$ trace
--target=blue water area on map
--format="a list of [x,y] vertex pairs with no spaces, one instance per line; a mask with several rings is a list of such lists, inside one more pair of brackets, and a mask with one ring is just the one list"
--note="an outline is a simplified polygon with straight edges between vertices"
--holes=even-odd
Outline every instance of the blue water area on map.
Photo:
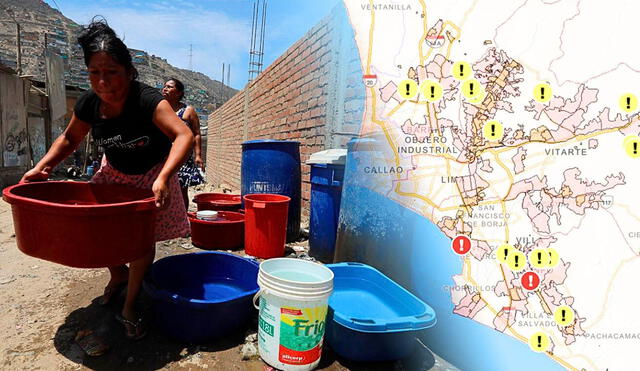
[[[454,283],[452,276],[462,273],[462,259],[451,251],[451,241],[430,220],[387,198],[363,186],[369,180],[362,178],[362,168],[368,161],[367,156],[355,159],[351,152],[347,158],[347,166],[343,191],[336,249],[336,261],[358,261],[373,266],[409,290],[428,304],[436,311],[437,325],[426,331],[423,341],[435,353],[462,370],[564,370],[562,366],[545,354],[533,352],[528,345],[506,334],[454,313],[450,290]],[[368,153],[374,157],[380,154]]]

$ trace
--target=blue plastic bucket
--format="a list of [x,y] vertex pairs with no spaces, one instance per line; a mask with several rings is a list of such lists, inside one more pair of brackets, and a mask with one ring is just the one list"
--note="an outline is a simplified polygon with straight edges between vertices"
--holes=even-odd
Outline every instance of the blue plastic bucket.
[[317,164],[311,164],[311,195],[310,216],[309,251],[310,255],[324,262],[333,262],[341,198],[342,187],[344,175],[344,165]]
[[252,303],[252,298],[258,291],[257,279],[259,266],[257,262],[231,254],[222,252],[202,252],[166,257],[155,262],[144,282],[144,288],[154,302],[152,308],[155,324],[169,336],[182,342],[202,343],[218,339],[236,331],[242,330],[255,312]]
[[300,232],[301,206],[301,169],[299,147],[300,143],[295,141],[263,140],[253,140],[242,143],[241,186],[241,195],[254,194],[275,194],[287,196],[291,199],[289,205],[287,228],[287,243],[296,240]]

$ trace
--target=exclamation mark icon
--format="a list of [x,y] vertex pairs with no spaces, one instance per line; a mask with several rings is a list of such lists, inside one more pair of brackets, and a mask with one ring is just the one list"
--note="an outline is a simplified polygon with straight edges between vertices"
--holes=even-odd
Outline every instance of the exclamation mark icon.
[[535,352],[541,353],[547,351],[550,344],[550,340],[546,334],[542,332],[536,332],[530,337],[528,342],[531,349]]
[[492,124],[490,125],[491,129],[491,137],[495,137],[496,136],[495,129],[495,124]]
[[548,101],[552,98],[552,91],[551,86],[545,83],[542,83],[535,86],[532,92],[535,100],[541,103],[544,103]]
[[430,96],[433,100],[435,97],[435,86],[431,85],[430,88],[430,92],[431,94]]
[[563,309],[561,311],[561,318],[563,323],[566,322],[566,311],[567,310]]
[[410,84],[408,83],[405,85],[406,89],[406,96],[409,96],[410,94]]
[[537,261],[538,265],[542,265],[542,252],[538,252],[537,255],[537,259],[538,257]]
[[472,81],[469,85],[469,94],[470,96],[474,96],[475,95],[474,92],[474,84]]
[[516,255],[514,257],[515,264],[513,265],[517,268],[519,268],[519,257],[520,256]]
[[619,106],[621,110],[625,112],[630,113],[636,109],[638,104],[638,102],[637,98],[634,94],[630,93],[626,93],[622,95],[621,96],[619,100]]
[[461,78],[464,78],[464,66],[465,65],[461,64],[459,66],[459,74]]
[[629,157],[635,159],[640,157],[640,138],[636,135],[629,135],[624,138],[623,145],[624,150]]
[[460,235],[462,236],[457,236],[452,242],[452,246],[451,244],[452,249],[456,254],[463,255],[469,252],[471,248],[471,243],[470,239],[466,236]]
[[528,275],[529,283],[529,287],[533,287],[534,285],[533,280],[534,276],[532,275]]

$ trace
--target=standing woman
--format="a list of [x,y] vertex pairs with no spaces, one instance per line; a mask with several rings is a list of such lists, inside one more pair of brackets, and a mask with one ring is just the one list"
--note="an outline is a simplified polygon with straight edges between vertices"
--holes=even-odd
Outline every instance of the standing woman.
[[185,209],[188,209],[189,204],[188,191],[188,187],[198,185],[204,182],[199,170],[203,168],[203,162],[201,156],[201,139],[199,119],[197,114],[194,108],[181,102],[184,95],[184,86],[182,82],[175,78],[170,78],[164,85],[162,92],[163,97],[169,102],[172,108],[177,115],[191,130],[194,136],[195,144],[195,157],[189,156],[178,172],[178,178],[180,183]]
[[[45,156],[23,176],[21,182],[47,180],[52,169],[75,150],[90,130],[97,143],[105,149],[102,166],[91,180],[96,183],[120,184],[153,190],[158,211],[155,230],[157,241],[183,236],[189,232],[189,225],[180,195],[176,172],[191,150],[193,139],[192,133],[177,117],[169,104],[155,89],[136,81],[138,75],[126,46],[104,20],[95,20],[84,28],[77,39],[83,50],[91,86],[77,101],[72,117],[66,129],[55,141]],[[141,338],[145,333],[134,304],[140,290],[145,272],[153,262],[155,254],[155,243],[148,255],[126,265],[109,267],[110,278],[100,302],[105,305],[126,284],[127,292],[124,306],[117,319],[125,326],[127,337],[135,339]],[[112,246],[117,249],[123,246]]]

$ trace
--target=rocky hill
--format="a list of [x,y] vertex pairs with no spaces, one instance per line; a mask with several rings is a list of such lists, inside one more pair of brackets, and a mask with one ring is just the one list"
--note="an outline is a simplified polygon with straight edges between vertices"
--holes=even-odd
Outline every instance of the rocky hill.
[[[33,75],[35,80],[44,81],[44,60],[43,53],[46,41],[48,50],[55,52],[63,58],[65,69],[65,84],[88,89],[89,84],[81,50],[75,41],[81,26],[40,0],[0,0],[0,63],[16,69],[17,51],[16,22],[21,25],[20,40],[22,59],[22,75]],[[141,50],[130,49],[134,64],[139,72],[139,80],[152,86],[161,87],[167,77],[171,76],[180,79],[186,86],[185,101],[194,106],[201,115],[206,115],[234,95],[237,91],[214,80],[201,73],[173,67],[164,59]]]

